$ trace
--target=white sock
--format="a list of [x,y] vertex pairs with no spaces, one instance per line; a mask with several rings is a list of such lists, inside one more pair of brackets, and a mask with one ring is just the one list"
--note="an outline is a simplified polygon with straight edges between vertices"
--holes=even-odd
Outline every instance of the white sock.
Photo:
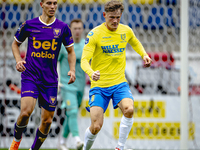
[[83,150],[89,150],[92,146],[97,135],[98,134],[94,135],[92,134],[89,128],[90,127],[88,127],[85,132],[85,134],[84,145]]
[[132,118],[126,118],[124,115],[121,120],[119,131],[119,136],[118,143],[117,147],[121,149],[119,150],[123,150],[126,140],[131,129],[133,122],[134,118],[133,120],[133,116]]
[[21,140],[22,139],[18,139],[14,138],[14,139],[16,142],[20,142]]
[[75,136],[74,139],[76,144],[79,142],[81,142],[81,140],[79,136]]
[[66,144],[66,137],[65,139],[62,135],[60,138],[60,145]]

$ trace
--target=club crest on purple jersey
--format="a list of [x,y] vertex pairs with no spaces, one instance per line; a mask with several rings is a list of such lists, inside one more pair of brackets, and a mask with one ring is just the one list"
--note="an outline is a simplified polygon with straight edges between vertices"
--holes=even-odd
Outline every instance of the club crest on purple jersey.
[[55,105],[56,103],[56,97],[50,96],[50,99],[49,100],[52,105]]
[[53,34],[58,37],[61,33],[61,29],[55,28],[53,30]]

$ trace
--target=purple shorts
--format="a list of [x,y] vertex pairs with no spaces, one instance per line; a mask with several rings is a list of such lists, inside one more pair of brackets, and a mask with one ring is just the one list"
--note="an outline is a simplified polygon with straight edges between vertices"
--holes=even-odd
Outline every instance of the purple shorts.
[[50,87],[44,86],[42,83],[38,84],[30,80],[22,80],[21,85],[21,97],[32,97],[37,99],[38,97],[38,101],[40,108],[41,106],[45,109],[49,111],[55,111],[55,110],[57,103],[57,87]]

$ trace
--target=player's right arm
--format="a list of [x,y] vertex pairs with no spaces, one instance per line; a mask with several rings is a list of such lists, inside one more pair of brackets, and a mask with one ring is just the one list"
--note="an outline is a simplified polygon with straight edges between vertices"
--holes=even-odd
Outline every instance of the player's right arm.
[[21,59],[19,47],[28,36],[28,32],[26,30],[27,26],[28,26],[26,22],[24,22],[18,29],[16,33],[14,39],[15,37],[15,39],[12,44],[12,51],[16,61],[16,67],[17,71],[22,72],[26,70],[25,66],[23,65],[26,64],[26,61],[25,61]]
[[85,45],[82,53],[81,62],[81,67],[85,73],[87,73],[89,77],[91,77],[92,80],[96,81],[100,79],[100,72],[98,71],[94,71],[91,67],[90,63],[89,63],[91,59],[93,56],[93,54],[96,48],[96,42],[94,36],[96,36],[92,34],[95,34],[91,31],[92,32],[89,32],[87,37],[85,41]]
[[24,65],[26,62],[25,61],[21,59],[19,47],[21,44],[22,43],[18,43],[15,39],[12,44],[12,50],[14,57],[16,61],[16,67],[17,71],[22,72],[26,70],[25,66]]

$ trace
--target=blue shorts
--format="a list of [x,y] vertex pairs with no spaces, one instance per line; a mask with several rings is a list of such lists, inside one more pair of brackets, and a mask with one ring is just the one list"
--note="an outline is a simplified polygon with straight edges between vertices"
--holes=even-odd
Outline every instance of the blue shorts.
[[95,88],[90,89],[89,96],[89,105],[90,106],[86,107],[87,111],[91,112],[90,111],[90,107],[94,106],[98,106],[103,108],[105,113],[107,108],[111,98],[112,98],[113,107],[115,110],[118,106],[117,105],[122,99],[127,98],[133,99],[133,97],[128,84],[127,82],[124,82],[107,88],[93,87]]
[[41,106],[45,109],[49,111],[55,111],[55,110],[57,103],[57,87],[47,87],[42,84],[38,84],[30,80],[22,80],[21,85],[21,97],[32,97],[36,99],[38,98],[39,107],[41,107]]

